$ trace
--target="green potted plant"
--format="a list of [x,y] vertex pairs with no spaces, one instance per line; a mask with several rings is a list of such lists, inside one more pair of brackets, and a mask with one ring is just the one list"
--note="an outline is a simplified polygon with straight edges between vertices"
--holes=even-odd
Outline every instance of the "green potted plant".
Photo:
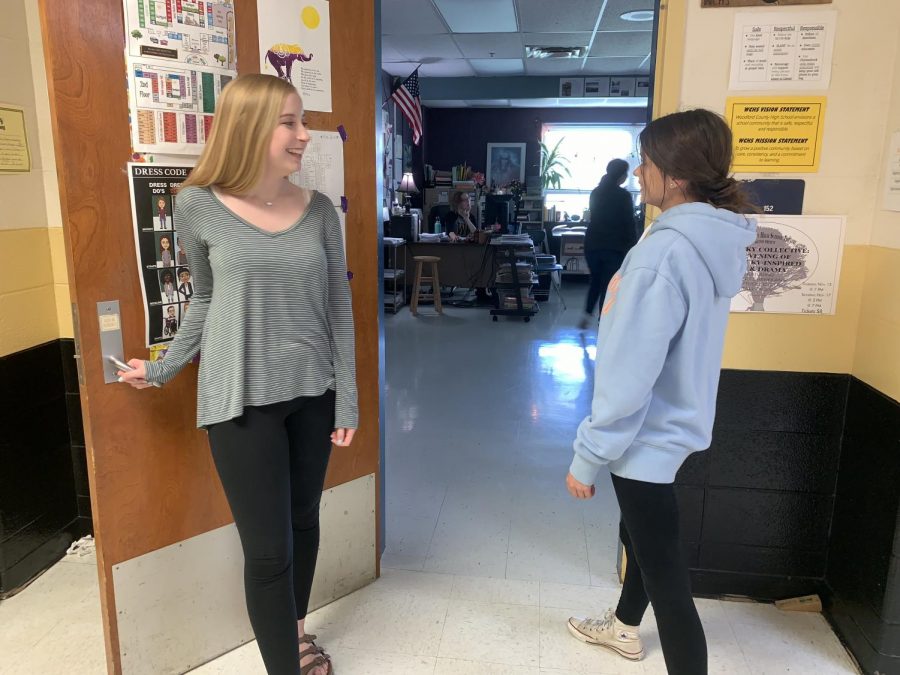
[[559,189],[563,175],[570,176],[570,171],[567,165],[569,161],[559,153],[559,147],[563,139],[560,139],[551,150],[545,143],[540,142],[541,155],[540,170],[540,175],[541,185],[543,189]]

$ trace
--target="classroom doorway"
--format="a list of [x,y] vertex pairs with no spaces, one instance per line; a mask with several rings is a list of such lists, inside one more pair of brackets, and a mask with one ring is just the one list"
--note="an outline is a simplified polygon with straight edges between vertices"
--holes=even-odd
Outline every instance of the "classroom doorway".
[[[383,567],[502,580],[503,585],[532,581],[616,587],[618,509],[606,476],[598,487],[599,498],[586,505],[569,498],[564,485],[576,426],[588,411],[592,393],[595,332],[577,330],[586,288],[584,275],[565,274],[560,295],[553,291],[528,323],[514,317],[493,322],[486,307],[422,307],[415,317],[403,305],[385,314],[385,447],[382,473],[385,489]],[[407,202],[422,215],[416,232],[435,230],[429,216],[435,203],[449,202],[456,181],[483,180],[485,192],[497,181],[488,153],[493,147],[521,148],[521,192],[538,199],[534,214],[522,214],[545,232],[547,253],[553,251],[547,196],[575,200],[590,193],[591,184],[547,185],[541,179],[541,140],[564,129],[619,128],[631,135],[650,118],[657,13],[636,0],[590,3],[566,13],[531,0],[510,0],[475,14],[443,1],[382,0],[382,60],[385,221],[394,201]],[[415,73],[422,107],[421,121],[411,120],[408,107],[390,93]],[[409,173],[414,190],[396,191]],[[475,206],[482,209],[480,189]]]

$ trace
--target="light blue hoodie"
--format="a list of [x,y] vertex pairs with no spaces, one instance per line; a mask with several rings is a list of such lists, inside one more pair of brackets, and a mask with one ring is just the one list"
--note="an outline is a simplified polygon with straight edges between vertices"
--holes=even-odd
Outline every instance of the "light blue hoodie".
[[731,298],[740,291],[746,267],[746,249],[756,238],[755,220],[703,203],[686,203],[667,210],[654,222],[648,235],[631,250],[607,291],[598,334],[593,402],[590,415],[579,425],[570,472],[580,482],[591,486],[604,463],[616,476],[655,483],[671,483],[687,455],[710,446],[725,333]]

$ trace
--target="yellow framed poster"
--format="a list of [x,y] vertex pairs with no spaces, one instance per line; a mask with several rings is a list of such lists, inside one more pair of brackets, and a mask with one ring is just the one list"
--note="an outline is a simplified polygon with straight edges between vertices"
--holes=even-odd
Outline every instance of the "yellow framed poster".
[[758,96],[754,97],[728,97],[726,105],[726,118],[732,131],[734,157],[733,172],[794,173],[813,173],[818,171],[822,143],[826,100],[824,96]]
[[23,108],[0,105],[0,172],[8,172],[12,173],[27,172],[31,171],[31,161],[26,132],[24,112]]

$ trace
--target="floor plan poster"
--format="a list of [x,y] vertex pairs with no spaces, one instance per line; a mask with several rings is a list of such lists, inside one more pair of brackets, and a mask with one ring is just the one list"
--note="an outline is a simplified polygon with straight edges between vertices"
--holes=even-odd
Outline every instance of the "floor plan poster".
[[232,75],[208,69],[141,59],[128,59],[129,93],[132,115],[131,121],[132,145],[135,152],[199,155],[211,129],[216,102],[224,86],[232,80]]
[[786,12],[778,11],[736,13],[735,18],[730,86],[731,90],[828,90],[830,81],[837,12],[830,10],[801,12]]
[[186,64],[221,69],[236,74],[235,22],[234,5],[230,2],[187,0],[124,0],[127,35],[127,52],[129,57],[158,59],[178,64]]
[[306,110],[332,112],[330,21],[328,0],[257,0],[259,32],[259,42],[261,54],[261,72],[276,75],[292,83],[299,92]]
[[747,249],[747,269],[740,293],[732,300],[731,312],[751,311],[755,312],[801,314],[835,314],[844,240],[845,220],[844,216],[758,216],[758,236],[756,242]]
[[147,347],[162,344],[174,338],[186,314],[194,291],[192,276],[184,247],[178,236],[178,224],[174,216],[174,208],[178,190],[192,168],[188,166],[141,163],[129,163],[129,178],[139,277],[143,291]]
[[216,101],[223,87],[236,77],[235,18],[234,7],[231,2],[191,0],[124,0],[126,23],[126,49],[133,148],[135,152],[183,155],[199,155],[210,130]]
[[335,208],[341,223],[342,234],[346,256],[346,219],[344,207],[350,208],[346,201],[344,186],[344,166],[343,141],[339,133],[313,130],[309,130],[310,142],[304,152],[301,171],[290,175],[291,182],[299,186],[319,191],[330,199]]
[[316,190],[328,196],[335,207],[341,207],[341,198],[345,196],[344,187],[344,167],[343,142],[338,132],[332,132],[309,130],[310,140],[303,155],[301,171],[291,176],[291,181],[299,186]]

